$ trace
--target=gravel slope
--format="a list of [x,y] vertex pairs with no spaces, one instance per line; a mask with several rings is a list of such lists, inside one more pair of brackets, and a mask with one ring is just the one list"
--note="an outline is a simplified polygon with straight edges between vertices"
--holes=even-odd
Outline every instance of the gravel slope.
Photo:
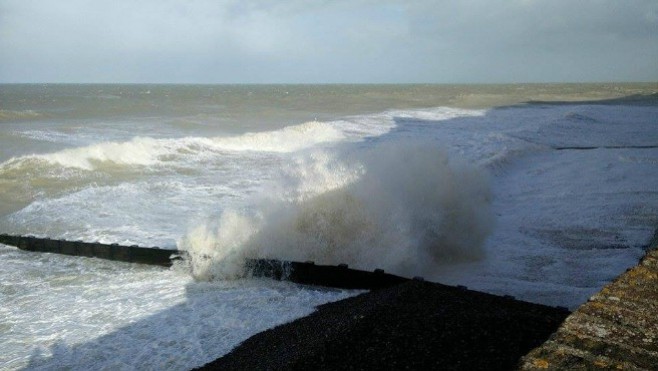
[[321,306],[311,315],[253,336],[225,356],[199,369],[208,370],[253,370],[306,369],[332,370],[339,369],[440,369],[468,370],[481,369],[514,369],[521,357],[546,340],[558,327],[569,313],[566,309],[545,306],[429,282],[410,281],[387,289],[376,290],[351,298]]

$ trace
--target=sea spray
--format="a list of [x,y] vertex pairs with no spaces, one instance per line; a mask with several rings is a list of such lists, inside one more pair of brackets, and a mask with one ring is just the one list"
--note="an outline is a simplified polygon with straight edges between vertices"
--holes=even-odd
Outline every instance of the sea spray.
[[[342,150],[350,146],[337,147],[331,161],[324,155],[304,153],[305,159],[296,163],[305,166],[280,177],[287,186],[270,188],[288,189],[292,175],[297,174],[297,197],[290,197],[296,192],[261,197],[254,207],[241,210],[224,210],[218,219],[192,229],[179,243],[179,247],[190,252],[192,272],[197,279],[228,279],[242,276],[244,258],[270,258],[301,261],[312,260],[319,264],[333,264],[346,263],[356,268],[367,269],[381,268],[402,275],[430,275],[443,264],[482,258],[482,245],[492,226],[491,199],[487,176],[478,168],[453,158],[430,142],[405,140],[378,144],[369,148]],[[323,190],[318,180],[327,181]],[[338,180],[330,181],[332,172]]]

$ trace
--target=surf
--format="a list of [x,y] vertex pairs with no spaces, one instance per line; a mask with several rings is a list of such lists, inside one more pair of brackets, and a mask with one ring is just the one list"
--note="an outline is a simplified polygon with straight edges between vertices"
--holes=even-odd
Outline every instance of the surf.
[[[310,260],[322,264],[347,264],[362,269],[381,268],[394,273],[408,276],[431,275],[444,264],[479,259],[485,256],[481,246],[494,224],[490,208],[491,196],[487,174],[481,169],[451,156],[432,143],[416,139],[382,143],[366,150],[354,150],[347,146],[331,153],[330,158],[306,163],[309,168],[279,179],[268,190],[280,188],[287,189],[294,183],[297,191],[289,191],[274,198],[260,194],[249,212],[227,208],[215,219],[195,227],[179,242],[179,249],[188,251],[193,276],[199,279],[232,279],[243,275],[245,258],[271,258],[300,261]],[[314,180],[326,185],[323,190],[318,184],[313,185]],[[339,180],[326,182],[333,177]]]

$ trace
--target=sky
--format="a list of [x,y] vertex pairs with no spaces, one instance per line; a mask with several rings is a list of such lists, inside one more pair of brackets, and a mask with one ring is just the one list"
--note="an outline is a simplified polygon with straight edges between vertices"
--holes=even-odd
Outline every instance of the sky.
[[0,0],[0,82],[129,83],[486,83],[658,81],[658,0],[399,0],[275,0]]

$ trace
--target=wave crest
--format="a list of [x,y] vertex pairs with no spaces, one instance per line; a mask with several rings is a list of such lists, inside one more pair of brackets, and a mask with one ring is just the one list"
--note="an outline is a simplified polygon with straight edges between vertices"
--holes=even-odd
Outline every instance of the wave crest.
[[148,137],[137,137],[125,142],[104,142],[82,147],[67,149],[53,153],[24,156],[12,159],[0,165],[0,167],[9,167],[14,168],[32,164],[35,160],[59,166],[87,170],[95,170],[106,164],[117,166],[152,166],[175,162],[197,161],[209,154],[215,154],[219,151],[245,151],[286,153],[293,152],[322,143],[338,141],[345,138],[343,133],[329,123],[313,121],[268,132],[246,133],[238,136],[206,138],[198,137],[187,137],[171,139],[156,139]]

